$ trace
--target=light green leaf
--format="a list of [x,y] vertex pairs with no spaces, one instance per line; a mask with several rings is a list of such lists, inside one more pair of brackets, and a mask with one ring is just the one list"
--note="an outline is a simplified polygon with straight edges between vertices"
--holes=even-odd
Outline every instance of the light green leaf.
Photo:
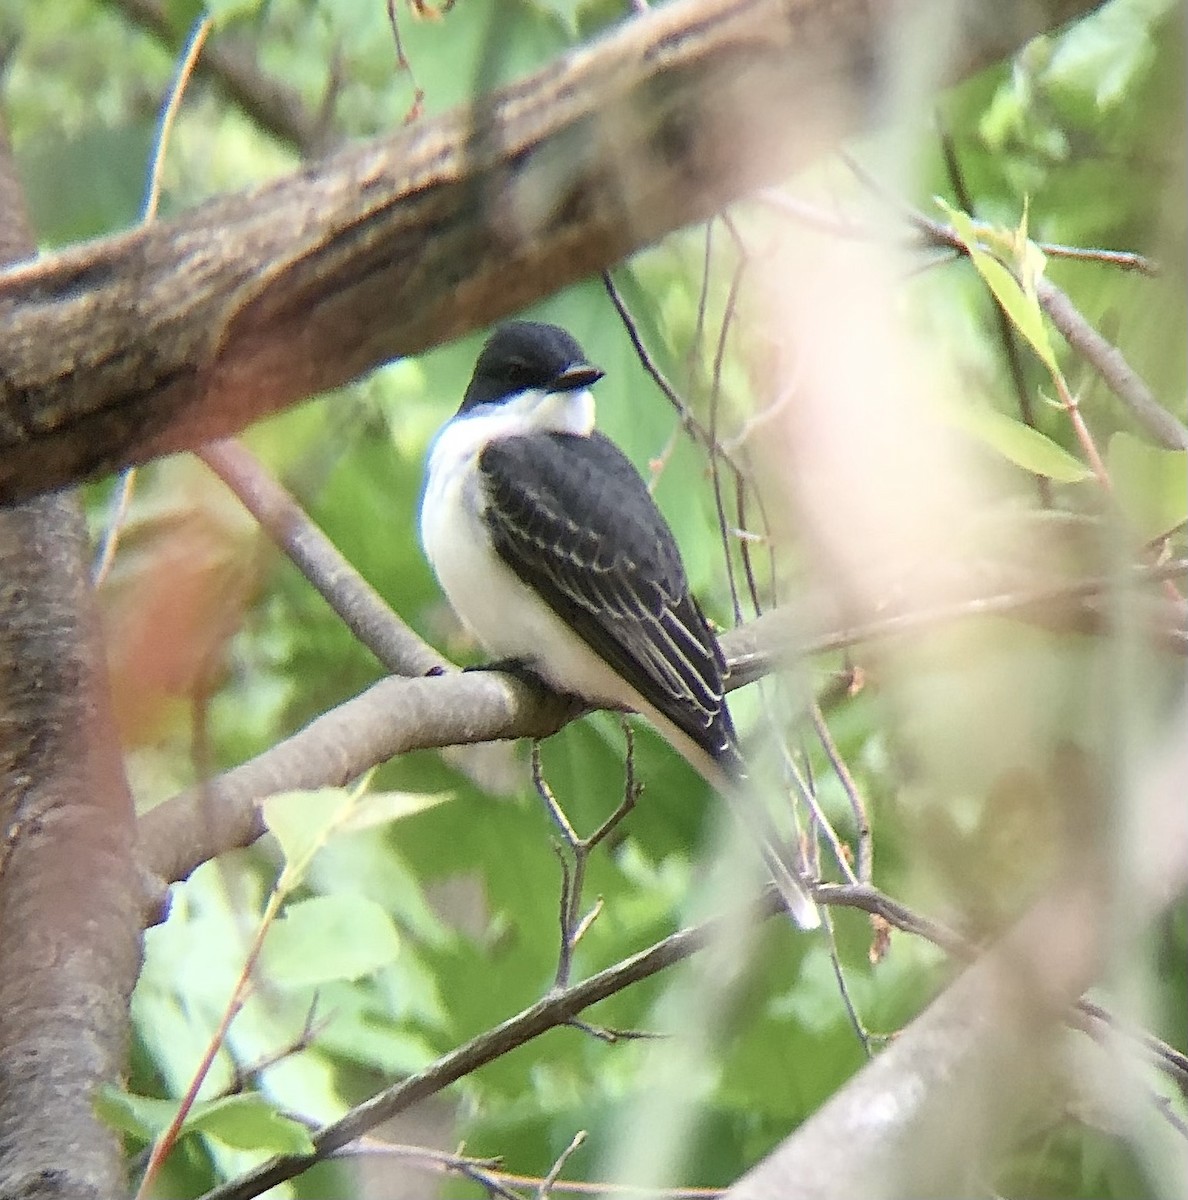
[[267,1098],[258,1093],[244,1093],[225,1097],[196,1106],[186,1119],[182,1132],[203,1132],[234,1148],[259,1151],[272,1154],[304,1154],[313,1152],[313,1143],[305,1126],[280,1112]]
[[310,791],[299,791],[270,796],[261,805],[264,822],[279,843],[287,865],[299,874],[303,872],[310,858],[327,841],[346,818],[356,803],[355,795],[346,789],[327,788]]
[[95,1100],[95,1110],[103,1121],[111,1127],[147,1143],[152,1141],[170,1125],[178,1109],[178,1102],[131,1093],[107,1084],[97,1092]]
[[205,0],[204,5],[205,9],[216,28],[223,28],[240,18],[254,15],[261,8],[262,0]]
[[1141,540],[1146,542],[1168,532],[1188,519],[1188,453],[1153,446],[1126,432],[1118,432],[1110,439],[1106,454],[1106,464],[1119,504],[1135,528]]
[[314,986],[335,980],[356,979],[391,963],[399,952],[399,936],[390,916],[375,902],[356,894],[342,893],[314,898],[289,905],[266,935],[260,960],[261,968],[270,980],[282,986]]
[[943,416],[951,425],[966,432],[1016,465],[1036,474],[1061,482],[1072,483],[1083,481],[1091,476],[1091,470],[1063,448],[1033,428],[982,405],[970,405],[962,408],[953,405],[942,408]]
[[972,262],[1012,323],[1054,375],[1059,371],[1041,310],[1034,294],[1034,279],[1042,268],[1043,257],[1036,248],[1034,253],[1027,251],[1022,256],[1031,287],[1026,291],[1006,267],[983,248],[972,221],[968,215],[940,201],[961,241],[966,245]]
[[339,827],[342,832],[358,832],[425,812],[452,798],[452,792],[423,793],[409,792],[371,792],[361,797]]

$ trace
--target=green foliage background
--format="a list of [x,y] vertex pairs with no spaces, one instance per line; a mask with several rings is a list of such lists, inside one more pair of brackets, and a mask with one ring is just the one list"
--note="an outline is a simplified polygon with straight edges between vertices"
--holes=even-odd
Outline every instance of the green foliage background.
[[[293,902],[342,897],[332,925],[311,926],[300,971],[277,965],[237,1019],[204,1096],[299,1036],[312,1003],[327,1022],[311,1045],[267,1068],[256,1082],[282,1109],[323,1120],[535,1001],[553,982],[559,875],[548,818],[514,766],[521,750],[497,747],[485,766],[516,786],[481,790],[450,756],[420,753],[382,767],[372,784],[379,793],[438,795],[440,801],[391,823],[336,834],[317,855]],[[1185,234],[1153,180],[1183,169],[1183,34],[1176,4],[1116,0],[1070,33],[1033,43],[1014,66],[989,71],[941,100],[979,218],[1016,227],[1026,201],[1034,238],[1145,251],[1182,265]],[[176,55],[128,23],[118,3],[72,0],[40,5],[3,0],[0,31],[11,46],[5,94],[8,121],[39,238],[46,249],[125,228],[139,220],[158,112]],[[454,630],[416,544],[415,522],[426,444],[459,399],[482,337],[477,334],[260,424],[246,438],[353,563],[422,635],[463,660],[477,657]],[[864,1061],[823,946],[772,925],[732,1020],[719,1072],[704,1083],[689,1183],[727,1184],[816,1108]],[[378,677],[378,669],[297,573],[227,515],[226,536],[259,572],[208,712],[211,767],[228,767],[261,750]],[[228,998],[254,922],[283,858],[271,841],[207,866],[179,889],[168,922],[148,932],[145,971],[136,995],[132,1097],[180,1096]],[[563,1029],[490,1065],[453,1088],[457,1137],[473,1155],[501,1155],[513,1170],[544,1174],[580,1127],[591,1132],[568,1171],[597,1178],[621,1106],[640,1088],[650,1043],[607,1043]],[[645,795],[615,846],[592,859],[587,894],[607,899],[578,956],[578,975],[612,964],[680,924],[699,847],[713,830],[704,786],[643,728],[636,745]],[[334,72],[333,127],[347,137],[397,128],[413,104],[409,77],[397,73],[384,5],[374,0],[211,3],[220,35],[248,38],[263,68],[296,88],[317,111]],[[401,34],[430,115],[525,73],[623,15],[610,1],[464,0],[437,21],[416,21],[401,7]],[[1177,269],[1154,281],[1088,264],[1057,263],[1051,273],[1165,398],[1184,396],[1184,302]],[[200,79],[191,86],[166,162],[163,215],[293,168],[299,159]],[[666,452],[676,417],[651,385],[597,281],[544,301],[532,314],[568,326],[608,374],[599,389],[601,425],[643,469]],[[965,264],[905,284],[905,297],[979,402],[1007,418],[1008,430],[984,452],[1018,462],[1018,424],[988,295]],[[1037,1134],[998,1186],[1003,1195],[1126,1197],[1150,1193],[1142,1166],[1121,1141],[1072,1119]],[[620,268],[615,275],[664,369],[684,385],[697,317],[704,232],[691,229]],[[879,884],[894,894],[908,882],[912,825],[901,819],[905,786],[876,701],[862,693],[830,710],[831,729],[877,817]],[[889,1034],[908,1021],[951,974],[936,951],[902,936],[872,968],[866,918],[837,914],[838,943],[849,986],[868,1029]],[[677,438],[655,492],[684,550],[694,590],[721,625],[733,621],[704,459],[687,439]],[[623,738],[615,718],[601,713],[573,725],[545,746],[546,775],[578,830],[592,830],[623,793]],[[160,1194],[190,1196],[294,1141],[294,1129],[245,1101],[230,1124],[208,1115],[169,1163]],[[212,498],[198,463],[178,460],[142,471],[124,544],[149,547]],[[1110,444],[1123,502],[1157,533],[1183,521],[1183,459],[1164,460],[1140,439]],[[194,778],[190,710],[181,703],[128,752],[140,805],[154,804]],[[1158,1033],[1182,1044],[1186,931],[1183,913],[1153,931]],[[1027,827],[1006,827],[987,790],[947,816],[955,857],[1009,852]],[[650,1029],[662,981],[649,981],[603,1004],[592,1017],[604,1026]],[[921,131],[916,203],[932,214],[932,194],[952,196],[935,137]],[[134,1155],[169,1111],[129,1099],[114,1105]],[[1134,433],[1125,413],[1089,382],[1084,403],[1102,440]],[[827,811],[849,832],[845,801],[819,749],[805,745]],[[717,330],[733,263],[726,238],[718,238],[707,328]],[[745,372],[728,357],[724,409],[735,421],[750,402]],[[1039,429],[1059,447],[1078,453],[1060,412],[1040,404]],[[696,348],[691,396],[704,404],[713,339]],[[179,41],[202,10],[190,0],[166,5]],[[334,1168],[321,1167],[298,1184],[297,1195],[326,1195]],[[109,519],[112,484],[89,491],[96,531]],[[735,216],[745,233],[773,219],[743,206]],[[115,581],[155,567],[129,551]],[[819,660],[812,674],[822,684],[841,660]],[[1034,392],[1046,377],[1027,359],[1025,375]],[[797,584],[794,547],[780,569]]]

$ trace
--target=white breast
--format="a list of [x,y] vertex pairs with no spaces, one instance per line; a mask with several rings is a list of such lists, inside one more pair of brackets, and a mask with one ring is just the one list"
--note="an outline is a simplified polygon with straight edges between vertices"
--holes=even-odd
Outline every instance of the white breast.
[[553,394],[531,393],[497,407],[484,407],[447,424],[438,435],[430,454],[420,520],[422,544],[428,559],[455,613],[495,658],[520,658],[530,663],[552,686],[603,704],[634,706],[634,694],[494,552],[482,515],[485,503],[477,472],[477,456],[490,441],[544,429],[588,434],[593,426],[593,399],[587,391]]

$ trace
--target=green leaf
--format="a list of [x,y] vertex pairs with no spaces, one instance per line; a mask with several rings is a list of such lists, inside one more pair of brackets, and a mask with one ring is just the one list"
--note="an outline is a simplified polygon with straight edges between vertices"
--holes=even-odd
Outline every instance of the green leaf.
[[244,1093],[225,1097],[195,1106],[183,1125],[183,1132],[201,1132],[217,1139],[230,1147],[273,1154],[309,1154],[315,1149],[306,1126],[281,1113],[270,1100],[258,1093]]
[[1126,432],[1118,432],[1110,439],[1106,454],[1106,465],[1119,503],[1143,542],[1149,541],[1188,521],[1188,453],[1155,447]]
[[314,986],[336,980],[357,979],[391,963],[399,952],[399,936],[389,915],[375,902],[355,894],[341,893],[334,895],[317,897],[290,905],[266,935],[261,956],[261,968],[270,980],[282,986]]
[[1081,482],[1091,476],[1091,470],[1059,445],[1035,429],[985,406],[973,404],[962,408],[952,405],[943,406],[944,417],[951,425],[966,432],[1014,464],[1032,473],[1065,483]]
[[358,800],[352,812],[341,822],[339,829],[343,832],[358,832],[406,818],[427,811],[452,798],[452,792],[421,793],[417,792],[369,792]]
[[269,797],[263,801],[261,808],[265,824],[278,841],[288,867],[301,874],[312,856],[332,835],[354,806],[356,800],[349,790],[338,788],[325,788],[311,791],[290,792]]
[[1033,244],[1023,241],[1026,248],[1022,255],[1030,286],[1026,291],[1006,267],[982,247],[977,231],[968,215],[940,201],[960,239],[967,248],[972,262],[1011,322],[1032,347],[1053,376],[1059,371],[1041,310],[1034,293],[1034,279],[1042,269],[1043,256]]
[[261,8],[262,0],[205,0],[204,7],[215,28],[224,28],[236,20],[245,17],[254,15]]
[[106,1085],[97,1092],[95,1099],[95,1110],[102,1120],[112,1128],[146,1142],[151,1142],[170,1125],[178,1109],[178,1101],[144,1096],[128,1092],[111,1085]]

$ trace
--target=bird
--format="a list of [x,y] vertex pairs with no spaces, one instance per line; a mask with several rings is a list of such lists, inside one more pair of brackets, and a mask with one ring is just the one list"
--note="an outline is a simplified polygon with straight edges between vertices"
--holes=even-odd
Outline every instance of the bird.
[[780,849],[780,840],[752,792],[725,696],[726,663],[716,636],[691,592],[677,542],[638,471],[618,447],[595,427],[593,387],[604,375],[570,333],[554,324],[513,320],[496,327],[481,350],[459,409],[439,430],[429,450],[420,515],[421,543],[437,580],[459,619],[488,652],[593,707],[636,710],[732,805],[755,836],[786,907],[801,928],[816,928],[821,917],[797,868]]

